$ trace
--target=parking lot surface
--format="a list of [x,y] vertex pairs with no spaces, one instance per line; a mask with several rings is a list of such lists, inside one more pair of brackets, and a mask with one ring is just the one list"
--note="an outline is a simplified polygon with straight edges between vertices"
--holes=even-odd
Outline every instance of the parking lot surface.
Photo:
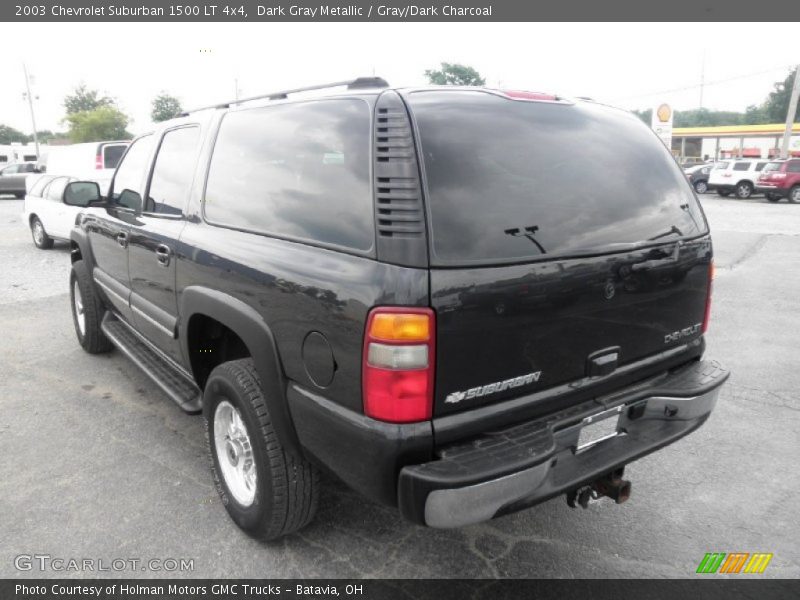
[[[69,253],[64,243],[49,251],[36,250],[20,217],[22,202],[0,196],[0,329],[3,337],[0,362],[0,577],[85,576],[165,577],[690,577],[706,552],[772,552],[774,556],[763,577],[800,577],[800,529],[795,502],[799,496],[800,380],[797,358],[800,293],[797,259],[800,254],[800,205],[768,204],[762,198],[740,201],[706,195],[701,198],[713,230],[717,270],[707,355],[723,362],[733,373],[709,422],[694,434],[627,467],[626,476],[634,484],[631,500],[618,507],[605,500],[586,509],[570,510],[562,498],[482,525],[446,531],[421,528],[403,521],[394,510],[372,504],[335,481],[326,480],[316,521],[300,533],[268,545],[248,538],[229,520],[212,484],[201,417],[187,416],[118,351],[101,357],[85,355],[76,342],[68,306]],[[104,573],[17,571],[15,556],[38,553],[66,559],[193,559],[194,570],[182,573],[133,570]]]

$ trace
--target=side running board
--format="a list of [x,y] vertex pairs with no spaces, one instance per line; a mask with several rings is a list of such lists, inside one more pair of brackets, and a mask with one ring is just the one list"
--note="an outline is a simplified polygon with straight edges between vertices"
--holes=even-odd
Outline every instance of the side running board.
[[187,413],[196,413],[202,410],[202,392],[194,382],[190,379],[190,375],[137,334],[124,322],[109,312],[106,312],[101,325],[101,329],[113,344],[145,373],[175,402]]

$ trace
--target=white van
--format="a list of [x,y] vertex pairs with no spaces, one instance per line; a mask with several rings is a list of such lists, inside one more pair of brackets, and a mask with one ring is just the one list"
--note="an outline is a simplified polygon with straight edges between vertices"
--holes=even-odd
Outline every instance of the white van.
[[729,196],[732,192],[740,199],[750,198],[755,189],[755,183],[758,179],[760,173],[771,160],[763,159],[725,159],[716,163],[709,174],[708,189],[717,191],[720,196]]
[[42,157],[39,164],[48,175],[73,177],[80,180],[97,182],[100,186],[102,194],[106,193],[115,169],[130,142],[126,141],[103,141],[50,147],[46,156]]

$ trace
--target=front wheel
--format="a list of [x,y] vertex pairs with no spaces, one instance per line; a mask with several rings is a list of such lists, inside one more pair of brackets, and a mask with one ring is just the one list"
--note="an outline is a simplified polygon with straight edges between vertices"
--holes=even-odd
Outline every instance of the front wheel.
[[33,217],[30,224],[33,241],[36,247],[40,249],[49,249],[53,247],[53,239],[48,236],[41,221],[38,217]]
[[303,458],[288,452],[281,445],[272,424],[267,405],[253,361],[248,358],[223,363],[214,369],[207,380],[204,394],[203,409],[207,432],[207,439],[217,491],[229,514],[239,527],[252,536],[264,540],[271,540],[301,529],[313,519],[318,503],[319,477],[317,469]]
[[740,182],[736,188],[736,194],[735,194],[738,199],[747,199],[752,195],[753,191],[753,186],[748,182]]
[[699,194],[703,194],[707,192],[708,190],[707,182],[703,181],[699,181],[694,184],[695,191]]
[[800,203],[800,185],[795,185],[790,191],[788,195],[789,202],[794,203]]
[[70,293],[73,321],[78,341],[85,351],[91,354],[97,354],[110,351],[113,346],[101,329],[101,324],[105,310],[95,292],[93,282],[83,260],[73,263],[70,278]]

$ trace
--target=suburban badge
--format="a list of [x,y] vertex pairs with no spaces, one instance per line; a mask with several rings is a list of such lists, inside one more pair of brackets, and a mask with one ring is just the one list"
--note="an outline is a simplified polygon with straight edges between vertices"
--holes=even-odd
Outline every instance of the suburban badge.
[[459,391],[448,394],[444,403],[457,403],[463,400],[480,397],[518,387],[539,381],[541,371],[537,371],[528,374],[505,380],[471,388],[465,391]]

